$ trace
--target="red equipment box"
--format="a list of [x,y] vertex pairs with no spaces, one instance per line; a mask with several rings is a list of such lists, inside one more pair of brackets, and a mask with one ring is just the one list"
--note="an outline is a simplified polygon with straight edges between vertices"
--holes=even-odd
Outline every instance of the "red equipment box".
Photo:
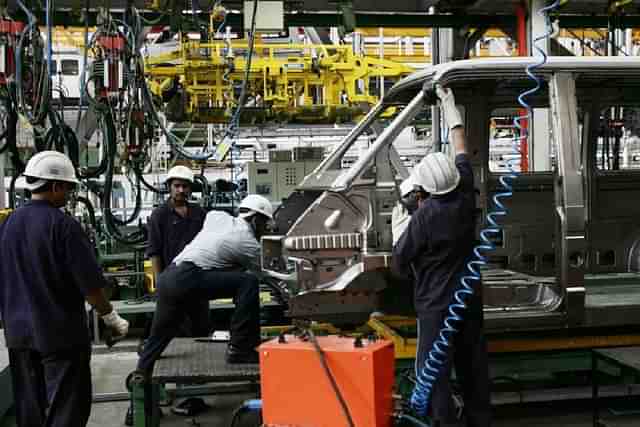
[[[264,343],[259,347],[260,359],[261,387],[263,406],[263,421],[265,426],[310,427],[343,427],[348,425],[337,396],[321,363],[320,358],[312,343],[287,335],[283,344],[277,339]],[[329,368],[348,407],[355,425],[359,427],[390,427],[392,423],[393,402],[392,397],[395,378],[395,362],[393,345],[390,341],[380,340],[374,341],[362,340],[362,347],[355,346],[355,338],[328,336],[316,338],[324,353]]]

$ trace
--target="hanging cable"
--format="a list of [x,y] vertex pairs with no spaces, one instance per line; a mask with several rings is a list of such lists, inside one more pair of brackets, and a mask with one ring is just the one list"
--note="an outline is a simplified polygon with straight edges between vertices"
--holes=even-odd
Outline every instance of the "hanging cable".
[[[160,117],[154,102],[146,80],[142,87],[142,91],[144,102],[154,121],[160,128],[172,149],[180,155],[190,160],[201,161],[207,160],[216,155],[216,151],[206,152],[195,154],[191,153],[183,147],[185,141],[179,138],[168,129]],[[224,143],[226,139],[233,139],[236,133],[240,118],[246,99],[248,82],[250,74],[254,48],[257,5],[257,0],[254,4],[252,16],[251,25],[244,77],[241,87],[241,91],[236,108],[233,114],[222,138],[220,144]],[[231,145],[234,145],[232,141]]]
[[115,240],[121,243],[132,246],[136,249],[143,249],[146,245],[146,231],[142,228],[132,233],[125,235],[118,229],[118,225],[127,222],[115,218],[112,212],[111,207],[113,183],[113,177],[117,152],[116,131],[112,115],[108,108],[103,107],[102,111],[103,115],[104,125],[105,139],[108,144],[108,152],[104,188],[101,196],[102,216],[107,234]]
[[[422,368],[417,375],[415,387],[412,394],[410,403],[413,410],[421,417],[426,417],[430,404],[430,400],[434,385],[438,378],[441,370],[447,361],[453,335],[458,332],[457,323],[463,319],[462,315],[467,306],[465,300],[474,293],[473,283],[478,283],[481,279],[481,268],[488,265],[487,253],[493,251],[496,247],[492,239],[500,235],[502,228],[497,218],[507,216],[507,209],[504,203],[504,199],[511,197],[513,193],[512,181],[518,176],[512,164],[512,160],[507,160],[509,172],[501,176],[499,180],[503,190],[493,196],[494,209],[487,215],[486,220],[488,224],[480,233],[481,243],[473,249],[473,259],[467,263],[466,268],[469,273],[463,276],[460,281],[460,287],[454,294],[454,301],[448,306],[448,316],[444,319],[442,328],[429,353]],[[514,125],[519,129],[519,134],[513,139],[514,147],[514,152],[520,154],[520,143],[528,137],[528,130],[519,123],[524,120],[529,120],[532,116],[532,107],[527,103],[526,99],[541,89],[543,81],[533,72],[547,62],[547,53],[536,44],[540,41],[549,38],[553,32],[553,28],[550,17],[550,12],[559,6],[561,0],[556,0],[549,6],[541,8],[537,13],[545,18],[547,32],[535,39],[533,44],[539,55],[540,60],[526,67],[526,74],[535,83],[535,87],[525,91],[518,96],[518,102],[528,113],[524,116],[514,118]]]
[[47,74],[49,79],[51,79],[52,73],[51,64],[52,66],[52,29],[51,16],[52,10],[54,6],[54,0],[46,0],[46,17],[47,39]]
[[81,119],[81,115],[83,103],[83,98],[85,93],[86,77],[86,70],[88,58],[89,40],[89,0],[85,0],[83,17],[85,21],[85,24],[83,38],[84,43],[82,69],[80,77],[80,93],[78,101],[78,109],[76,121],[75,131],[78,133]]
[[[42,45],[43,41],[38,29],[36,18],[29,9],[25,7],[21,0],[16,0],[17,3],[27,16],[29,22],[22,32],[17,43],[15,54],[15,59],[16,106],[17,110],[27,118],[32,125],[39,124],[43,122],[46,116],[49,104],[50,96],[50,92],[49,88],[50,84],[47,62],[42,60],[44,48]],[[33,85],[33,91],[30,101],[32,105],[27,105],[23,84],[23,68],[22,57],[23,51],[28,47],[33,51],[33,63],[30,72]],[[29,37],[29,43],[25,45],[25,40]],[[36,70],[40,64],[40,71]]]

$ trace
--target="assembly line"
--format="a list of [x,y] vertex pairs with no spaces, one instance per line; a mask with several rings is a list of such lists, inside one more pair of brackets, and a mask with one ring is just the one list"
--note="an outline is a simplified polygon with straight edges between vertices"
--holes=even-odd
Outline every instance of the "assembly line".
[[73,427],[191,425],[286,427],[485,427],[520,426],[606,427],[639,425],[637,402],[640,389],[640,5],[633,1],[589,0],[370,2],[177,0],[0,0],[0,330],[0,427]]

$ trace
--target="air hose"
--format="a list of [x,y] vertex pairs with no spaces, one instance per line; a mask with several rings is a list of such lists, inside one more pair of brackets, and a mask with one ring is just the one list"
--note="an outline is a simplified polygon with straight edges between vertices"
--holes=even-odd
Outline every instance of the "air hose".
[[[493,210],[487,214],[486,219],[488,225],[480,233],[481,243],[473,249],[473,258],[465,265],[468,272],[460,280],[460,287],[454,294],[453,301],[448,308],[448,316],[444,319],[442,327],[425,361],[422,369],[416,373],[416,383],[410,401],[411,407],[419,417],[426,417],[434,385],[439,376],[442,367],[447,361],[448,353],[453,335],[458,331],[456,324],[463,319],[463,312],[467,306],[464,300],[474,293],[472,283],[481,281],[481,274],[480,269],[488,264],[487,252],[493,251],[496,247],[491,238],[500,235],[502,228],[496,220],[507,215],[507,210],[503,200],[513,195],[512,181],[519,176],[510,161],[507,161],[509,172],[498,179],[503,189],[492,197],[493,203]],[[518,96],[518,103],[527,110],[527,115],[516,117],[514,123],[520,133],[513,138],[514,151],[520,154],[519,143],[527,138],[528,130],[519,123],[532,117],[532,109],[525,99],[540,90],[542,83],[540,78],[534,75],[534,71],[547,62],[547,54],[537,46],[538,42],[551,36],[553,29],[549,14],[559,6],[561,0],[555,0],[551,5],[540,9],[537,13],[545,18],[547,32],[534,40],[534,47],[540,55],[540,60],[526,67],[526,74],[535,84],[534,88],[525,91]]]

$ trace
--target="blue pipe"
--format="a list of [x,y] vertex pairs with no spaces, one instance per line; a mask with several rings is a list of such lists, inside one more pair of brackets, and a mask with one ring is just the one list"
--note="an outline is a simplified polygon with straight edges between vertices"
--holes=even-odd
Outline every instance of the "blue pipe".
[[[498,236],[502,229],[501,225],[497,222],[499,217],[507,216],[507,210],[503,201],[513,195],[512,181],[518,177],[518,173],[513,169],[513,165],[508,161],[509,172],[498,178],[503,190],[491,197],[495,208],[485,216],[488,224],[480,233],[481,243],[473,249],[473,259],[467,263],[466,267],[469,274],[463,276],[460,281],[460,287],[454,294],[454,300],[448,307],[448,315],[444,321],[438,337],[434,342],[421,371],[417,374],[416,383],[410,401],[411,407],[419,417],[426,417],[433,388],[442,367],[447,361],[451,338],[457,332],[456,323],[463,319],[462,315],[467,306],[464,300],[474,292],[471,283],[480,281],[481,277],[480,267],[488,265],[486,253],[495,250],[495,246],[490,237]],[[522,127],[520,121],[531,117],[532,108],[524,99],[540,90],[543,81],[532,73],[547,62],[547,54],[536,44],[541,40],[548,38],[553,33],[549,12],[557,8],[561,0],[555,0],[552,5],[539,9],[538,14],[544,16],[547,24],[547,32],[534,40],[534,46],[541,56],[540,61],[528,66],[526,72],[530,79],[535,83],[535,87],[526,91],[519,95],[518,102],[522,107],[527,109],[527,115],[516,117],[513,122],[520,132],[520,136],[514,138],[514,151],[520,153],[519,143],[528,137],[528,130]]]

